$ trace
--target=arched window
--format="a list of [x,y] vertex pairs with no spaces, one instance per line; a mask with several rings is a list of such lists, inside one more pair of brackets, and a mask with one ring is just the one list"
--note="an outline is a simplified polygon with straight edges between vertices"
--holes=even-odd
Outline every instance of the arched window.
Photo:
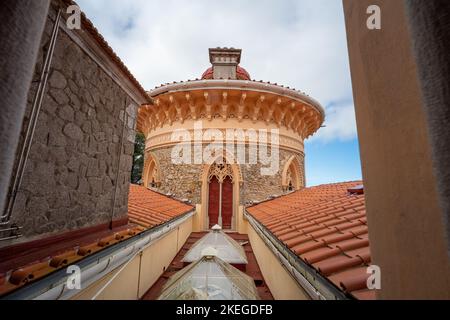
[[283,190],[289,192],[298,190],[302,189],[305,185],[303,172],[303,168],[300,161],[297,156],[292,156],[287,162],[284,168],[282,176],[282,186]]
[[159,163],[156,158],[152,153],[148,153],[147,155],[146,153],[146,160],[145,164],[143,182],[144,180],[144,186],[150,188],[159,188],[161,184]]

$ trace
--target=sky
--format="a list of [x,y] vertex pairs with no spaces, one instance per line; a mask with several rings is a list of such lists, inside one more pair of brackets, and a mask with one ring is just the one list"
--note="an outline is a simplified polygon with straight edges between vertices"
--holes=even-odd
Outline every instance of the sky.
[[234,47],[243,49],[241,64],[255,80],[262,80],[285,85],[305,92],[320,102],[326,111],[325,127],[305,143],[307,186],[336,182],[361,180],[361,172],[357,134],[342,4],[342,0],[260,0],[256,1],[238,0],[77,0],[78,4],[145,89],[149,90],[164,83],[200,78],[202,73],[210,66],[207,48],[218,47]]

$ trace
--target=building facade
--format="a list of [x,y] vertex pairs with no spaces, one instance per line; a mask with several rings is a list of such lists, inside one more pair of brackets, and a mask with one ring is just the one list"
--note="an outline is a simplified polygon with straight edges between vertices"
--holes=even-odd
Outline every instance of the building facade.
[[[420,94],[421,90],[436,103],[428,85],[418,74],[431,75],[413,53],[411,44],[422,50],[415,33],[423,26],[419,23],[409,31],[410,18],[429,23],[436,14],[418,2],[378,1],[383,13],[383,31],[365,30],[367,7],[373,1],[345,0],[344,4],[364,176],[364,180],[305,188],[304,140],[319,129],[324,119],[323,110],[317,102],[300,92],[274,84],[252,81],[248,72],[239,66],[241,50],[222,48],[209,50],[212,65],[199,80],[164,85],[147,94],[84,15],[80,30],[69,30],[64,23],[68,6],[75,3],[71,0],[52,0],[49,11],[39,11],[46,25],[35,63],[28,103],[3,103],[6,111],[11,106],[26,109],[26,116],[17,115],[23,130],[5,211],[0,220],[0,298],[36,300],[93,299],[156,299],[171,275],[185,267],[182,256],[216,223],[222,225],[229,235],[243,247],[249,263],[245,270],[252,279],[261,299],[333,300],[356,299],[449,299],[450,280],[444,200],[446,176],[439,173],[446,163],[438,160],[443,155],[429,143],[428,133],[441,128],[425,117],[425,112],[436,115]],[[135,123],[147,138],[144,186],[129,185]],[[22,15],[21,21],[4,19],[5,30],[34,29],[26,15],[32,0],[5,4],[6,12],[14,17]],[[80,288],[72,288],[74,265],[80,271]],[[443,36],[443,24],[434,24],[436,35]],[[439,65],[440,59],[427,60],[426,66]],[[26,49],[30,43],[14,37]]]
[[[68,6],[72,1],[52,1],[49,9],[27,102],[18,149],[6,207],[0,226],[1,247],[39,239],[57,234],[104,225],[127,223],[128,198],[137,112],[139,106],[150,101],[144,90],[96,30],[89,20],[82,19],[82,30],[70,29],[63,22]],[[16,233],[1,231],[5,228],[17,229]]]
[[[228,230],[239,230],[239,213],[245,204],[263,201],[305,187],[305,167],[304,140],[314,134],[324,122],[324,111],[318,102],[301,92],[275,84],[252,81],[248,72],[240,66],[241,50],[230,48],[210,49],[210,61],[213,66],[205,71],[201,79],[164,85],[149,92],[155,104],[141,107],[138,119],[138,128],[146,137],[146,157],[143,178],[144,185],[163,193],[187,200],[198,206],[200,214],[198,229],[205,230],[218,223]],[[179,154],[183,161],[177,161]]]

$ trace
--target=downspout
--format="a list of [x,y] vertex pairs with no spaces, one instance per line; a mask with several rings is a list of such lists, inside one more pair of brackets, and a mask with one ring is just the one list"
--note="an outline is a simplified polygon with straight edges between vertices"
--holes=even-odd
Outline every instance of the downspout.
[[[57,14],[52,32],[48,50],[45,58],[42,72],[40,78],[39,83],[33,102],[29,121],[25,135],[25,139],[19,156],[17,169],[13,177],[13,182],[7,202],[4,213],[0,218],[0,226],[4,226],[8,225],[14,208],[17,195],[21,185],[24,173],[28,159],[38,120],[47,84],[50,69],[59,30],[59,26],[62,14],[61,8]],[[21,237],[19,233],[20,227],[13,227],[2,231],[10,231],[14,234],[12,236],[0,239],[0,241],[15,239]]]
[[269,231],[255,219],[246,211],[244,215],[250,224],[258,235],[277,258],[283,266],[297,282],[313,300],[349,300],[348,296],[336,287],[321,275],[314,269],[309,266],[290,250]]

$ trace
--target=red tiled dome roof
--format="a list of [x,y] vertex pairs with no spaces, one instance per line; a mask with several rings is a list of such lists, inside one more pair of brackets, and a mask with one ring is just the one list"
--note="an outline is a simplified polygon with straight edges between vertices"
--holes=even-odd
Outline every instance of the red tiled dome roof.
[[204,80],[209,79],[213,79],[213,67],[211,67],[207,69],[203,74],[201,79]]
[[240,80],[251,80],[250,74],[243,68],[238,66],[237,69],[237,78]]
[[[237,79],[240,80],[251,80],[250,74],[243,68],[239,66],[237,68]],[[213,67],[210,67],[204,72],[202,76],[202,80],[214,79],[213,78]]]

